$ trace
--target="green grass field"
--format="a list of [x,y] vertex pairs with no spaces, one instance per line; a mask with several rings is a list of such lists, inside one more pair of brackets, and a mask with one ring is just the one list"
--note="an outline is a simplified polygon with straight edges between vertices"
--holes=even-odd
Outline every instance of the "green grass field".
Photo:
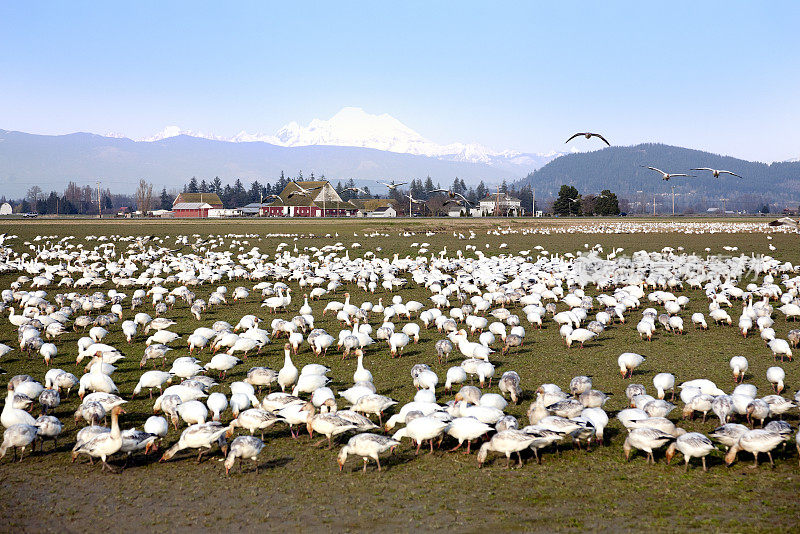
[[[77,429],[71,416],[80,401],[75,395],[63,400],[55,413],[66,426],[55,452],[51,442],[21,463],[0,460],[0,531],[149,530],[340,530],[548,531],[557,530],[696,530],[729,532],[792,531],[800,527],[800,470],[793,440],[775,455],[775,469],[767,463],[749,470],[753,458],[745,453],[728,469],[720,452],[711,453],[708,474],[696,464],[685,474],[680,454],[668,467],[661,452],[654,467],[640,454],[627,464],[621,450],[625,431],[612,414],[626,406],[625,388],[631,381],[644,384],[652,392],[652,377],[659,372],[672,372],[679,382],[705,376],[727,391],[734,387],[727,361],[734,355],[745,355],[751,364],[746,381],[757,386],[761,397],[772,392],[764,373],[775,362],[757,333],[743,339],[734,326],[695,331],[688,318],[694,311],[708,312],[708,303],[702,291],[686,291],[692,301],[682,315],[688,328],[682,337],[659,330],[652,342],[641,341],[635,329],[642,310],[633,310],[627,323],[615,325],[583,349],[566,349],[552,320],[538,331],[521,319],[526,331],[525,347],[509,355],[493,354],[498,376],[509,369],[519,372],[525,392],[523,402],[506,410],[527,425],[525,413],[540,383],[556,383],[566,390],[573,375],[592,374],[594,387],[613,395],[605,407],[612,419],[606,431],[606,445],[590,450],[546,450],[541,466],[528,457],[523,468],[505,470],[505,460],[495,454],[481,471],[474,457],[440,450],[416,457],[408,440],[384,464],[386,471],[360,473],[361,462],[353,458],[340,474],[334,450],[313,447],[307,435],[293,441],[285,425],[276,425],[267,433],[258,476],[247,463],[226,478],[219,454],[198,465],[189,450],[164,463],[140,454],[118,475],[103,473],[83,460],[70,464],[70,452]],[[489,254],[514,253],[540,245],[550,252],[577,252],[599,243],[609,252],[615,247],[625,248],[623,254],[670,247],[700,254],[770,254],[782,260],[800,264],[800,246],[796,234],[748,232],[734,233],[556,233],[572,221],[433,220],[229,221],[0,221],[0,233],[17,234],[10,246],[21,252],[37,236],[74,236],[90,248],[98,243],[82,239],[88,235],[145,235],[172,236],[164,242],[169,248],[178,234],[258,234],[262,237],[237,238],[246,252],[255,245],[271,255],[279,243],[288,242],[290,250],[342,242],[351,258],[371,251],[380,256],[415,254],[412,242],[427,242],[434,255],[447,248],[448,256],[470,244]],[[462,360],[455,350],[449,362],[439,365],[432,344],[443,336],[431,328],[399,358],[391,359],[385,342],[366,351],[365,366],[372,372],[378,392],[405,403],[415,394],[409,371],[415,363],[428,363],[439,375],[441,389],[446,369]],[[182,303],[166,315],[179,323],[170,329],[185,336],[199,326],[223,319],[234,324],[244,314],[253,312],[268,323],[275,317],[260,306],[257,291],[244,303],[210,309],[198,324]],[[141,333],[134,344],[127,345],[117,323],[105,340],[127,354],[113,377],[123,397],[128,398],[140,375],[139,362],[146,338]],[[333,317],[320,315],[328,300],[341,300],[348,289],[354,303],[392,299],[383,289],[369,295],[352,285],[312,303],[317,324],[336,337],[341,327]],[[257,364],[279,370],[283,361],[282,342],[275,341],[234,369],[216,390],[229,393],[227,386]],[[25,357],[16,349],[0,361],[8,377],[25,372],[42,382],[47,369],[39,357]],[[78,375],[76,340],[84,334],[71,331],[58,340],[59,353],[52,365]],[[331,367],[334,392],[351,386],[356,361],[331,354],[322,362]],[[140,426],[151,413],[152,401],[145,397],[128,402],[121,427]],[[628,350],[649,356],[630,381],[620,378],[615,359]],[[718,424],[716,418],[679,422],[681,402],[670,418],[687,430],[708,433]],[[800,362],[783,363],[789,397],[800,387]],[[431,305],[428,291],[411,283],[398,294]],[[5,317],[0,322],[0,342],[18,346],[15,329]],[[554,229],[548,234],[503,233],[487,236],[489,230],[533,227]],[[291,308],[277,317],[292,318],[302,303],[302,291],[294,283]],[[776,310],[774,327],[779,338],[795,327]],[[317,360],[307,346],[294,360],[298,367]],[[17,275],[0,275],[0,289],[8,288]],[[239,285],[252,288],[254,281],[226,281],[229,291]],[[176,342],[168,360],[189,352]],[[213,287],[197,286],[194,293],[204,299]],[[476,239],[460,240],[453,233],[467,234],[473,227]],[[799,415],[795,409],[788,419],[796,429]],[[440,390],[436,393],[441,403],[453,398]],[[171,430],[166,442],[176,442],[180,433]],[[741,310],[734,302],[734,324]],[[383,318],[372,316],[373,327]],[[49,296],[61,291],[51,286]],[[721,247],[739,247],[735,253]]]

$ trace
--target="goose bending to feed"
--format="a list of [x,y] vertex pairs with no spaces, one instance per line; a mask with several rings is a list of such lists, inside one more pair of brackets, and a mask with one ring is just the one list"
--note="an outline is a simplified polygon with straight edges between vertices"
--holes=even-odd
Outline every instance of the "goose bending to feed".
[[490,451],[498,452],[504,454],[507,459],[506,468],[510,468],[510,460],[512,453],[517,453],[520,468],[523,464],[520,452],[528,448],[538,439],[537,436],[530,434],[521,430],[513,429],[509,429],[495,434],[490,441],[483,443],[480,448],[477,457],[479,468],[482,467]]
[[246,458],[252,460],[255,465],[255,472],[258,474],[259,467],[257,458],[264,446],[263,440],[253,436],[237,436],[230,445],[228,453],[224,463],[226,475],[229,475],[231,469],[234,465],[236,458],[240,458],[240,470],[241,468],[241,461]]
[[381,471],[381,465],[379,459],[379,455],[388,451],[393,452],[394,448],[401,444],[400,442],[389,437],[371,433],[362,433],[354,436],[349,439],[347,444],[342,448],[337,458],[338,467],[341,472],[349,455],[357,455],[362,457],[363,461],[363,470],[365,473],[370,458],[376,461],[378,471]]
[[748,360],[743,356],[735,356],[730,359],[729,365],[733,373],[734,381],[738,383],[743,381],[746,373],[749,367]]
[[102,468],[114,472],[113,468],[107,464],[107,457],[119,452],[122,446],[122,437],[118,419],[120,414],[125,413],[124,409],[118,405],[111,410],[111,428],[110,432],[97,435],[92,439],[77,446],[72,453],[73,463],[79,454],[86,454],[94,458],[100,458],[102,461]]
[[618,357],[618,362],[620,373],[623,378],[632,378],[633,372],[636,368],[644,362],[645,356],[635,353],[625,352]]
[[379,419],[379,423],[382,427],[382,413],[388,408],[397,404],[397,402],[388,397],[376,394],[368,394],[360,397],[352,407],[351,410],[355,412],[362,412],[368,414],[372,413],[377,415]]
[[739,450],[743,450],[754,455],[754,463],[751,468],[758,468],[758,455],[761,453],[767,453],[770,461],[770,465],[774,468],[774,463],[770,452],[787,438],[778,433],[763,429],[754,429],[746,432],[741,436],[736,444],[730,448],[725,456],[726,465],[731,465],[735,460]]
[[653,454],[653,450],[661,447],[675,440],[673,435],[654,428],[646,427],[641,428],[634,428],[628,435],[623,445],[623,448],[626,460],[630,461],[633,449],[641,450],[647,453],[647,459],[648,463],[656,463]]
[[207,422],[209,423],[196,424],[189,427],[182,432],[178,442],[168,449],[163,455],[160,461],[166,461],[170,459],[179,451],[189,448],[201,449],[197,458],[197,462],[200,462],[205,449],[210,451],[214,443],[223,441],[225,433],[230,429],[218,422]]
[[603,141],[607,146],[611,146],[609,142],[605,138],[605,137],[598,133],[592,132],[580,132],[573,134],[570,138],[565,141],[565,144],[569,143],[570,141],[578,137],[583,136],[588,140],[592,138],[592,137],[596,137]]
[[471,417],[459,417],[452,420],[445,433],[458,440],[458,445],[450,450],[451,452],[460,448],[465,440],[468,442],[467,449],[463,454],[470,454],[472,441],[479,438],[492,430],[492,426],[480,421],[475,418]]
[[[427,440],[430,442],[430,453],[433,453],[433,440],[443,435],[449,424],[431,416],[422,416],[418,413],[408,412],[406,420],[406,427],[397,431],[392,437],[397,441],[405,437],[411,438],[418,445],[414,454],[418,454],[423,442]],[[408,415],[418,415],[409,421]]]
[[685,470],[688,471],[690,459],[698,457],[702,460],[703,471],[707,472],[706,456],[715,449],[714,445],[709,438],[702,434],[695,432],[681,434],[668,449],[666,455],[668,465],[675,454],[676,449],[684,455],[685,463]]
[[37,426],[21,423],[10,425],[4,432],[2,444],[0,446],[0,458],[3,458],[9,448],[13,448],[14,456],[14,461],[16,461],[16,452],[19,447],[20,451],[20,461],[21,463],[26,448],[36,439],[39,429]]
[[[340,417],[334,413],[324,413],[316,414],[315,409],[312,403],[308,403],[301,409],[309,412],[307,423],[307,429],[310,437],[313,437],[313,432],[315,431],[326,436],[329,445],[328,449],[332,448],[332,438],[346,432],[358,429],[357,425],[353,424],[349,421]],[[318,446],[326,440],[322,440],[316,444]]]

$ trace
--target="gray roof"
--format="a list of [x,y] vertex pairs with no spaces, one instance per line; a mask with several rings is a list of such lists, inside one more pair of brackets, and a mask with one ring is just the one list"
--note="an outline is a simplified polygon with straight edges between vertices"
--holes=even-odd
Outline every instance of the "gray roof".
[[173,210],[188,210],[205,209],[209,209],[213,207],[209,204],[204,202],[188,202],[184,203],[178,203],[173,206]]

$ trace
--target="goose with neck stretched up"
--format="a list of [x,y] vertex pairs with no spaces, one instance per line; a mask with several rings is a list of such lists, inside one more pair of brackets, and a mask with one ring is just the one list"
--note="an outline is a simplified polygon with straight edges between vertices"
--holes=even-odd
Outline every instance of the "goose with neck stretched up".
[[122,438],[119,423],[119,415],[126,412],[121,406],[115,406],[111,411],[111,428],[110,432],[100,434],[88,441],[73,449],[72,456],[73,463],[79,454],[86,454],[91,457],[96,458],[100,458],[102,462],[102,468],[114,472],[114,470],[107,462],[108,457],[120,451],[122,444]]

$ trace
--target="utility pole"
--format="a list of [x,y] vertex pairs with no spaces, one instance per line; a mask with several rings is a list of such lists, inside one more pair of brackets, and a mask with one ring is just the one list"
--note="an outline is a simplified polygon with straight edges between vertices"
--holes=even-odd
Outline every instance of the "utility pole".
[[534,187],[532,190],[532,198],[533,196],[532,203],[532,215],[535,219],[536,215],[535,204],[536,194],[536,190]]
[[102,218],[101,202],[100,193],[100,185],[101,181],[97,180],[97,185],[98,205],[98,218]]
[[656,214],[656,195],[654,192],[653,201],[653,216],[657,215]]
[[720,198],[720,199],[723,203],[723,216],[725,216],[726,212],[726,202],[730,199],[726,198]]
[[673,185],[671,186],[672,198],[672,215],[674,218],[675,214],[675,186]]

